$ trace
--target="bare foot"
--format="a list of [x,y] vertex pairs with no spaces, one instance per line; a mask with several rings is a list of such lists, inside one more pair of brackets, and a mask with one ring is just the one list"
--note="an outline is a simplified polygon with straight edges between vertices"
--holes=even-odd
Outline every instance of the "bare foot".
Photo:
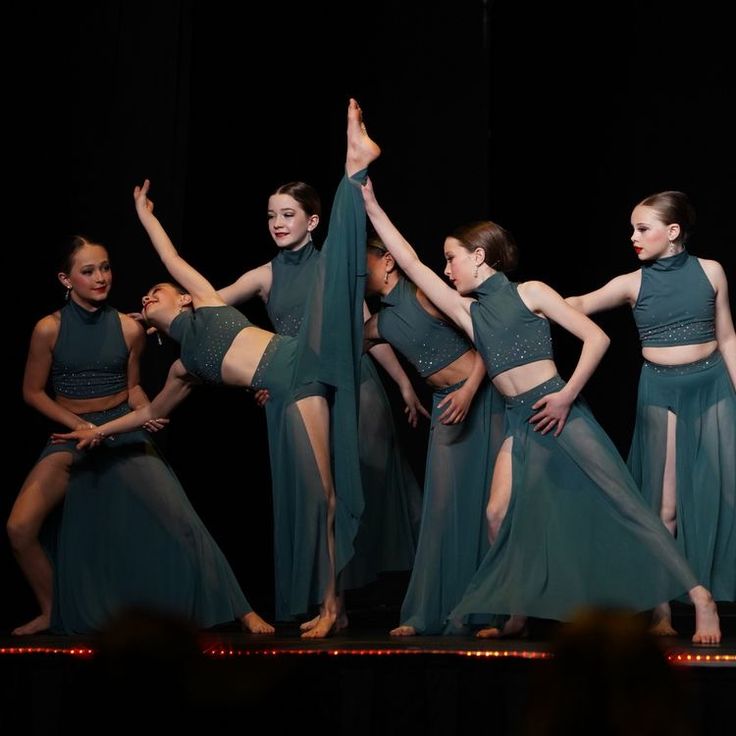
[[48,630],[50,625],[50,614],[41,614],[24,625],[14,628],[11,633],[18,636],[27,635],[38,633]]
[[301,638],[309,639],[316,638],[325,638],[330,635],[334,631],[337,618],[335,614],[322,613],[318,618],[318,621],[308,630],[301,634]]
[[252,611],[243,616],[241,619],[241,625],[244,629],[256,634],[270,634],[275,632],[275,627],[263,620],[256,612]]
[[365,168],[373,161],[380,156],[381,149],[368,135],[362,119],[362,112],[357,102],[352,97],[349,102],[347,136],[348,141],[346,163],[346,173],[350,176]]
[[721,639],[721,633],[717,608],[716,604],[709,592],[701,586],[699,586],[691,592],[691,600],[694,602],[696,622],[695,632],[692,638],[692,642],[696,644],[718,644]]
[[677,631],[673,628],[671,618],[671,611],[669,603],[664,603],[657,606],[654,610],[652,616],[652,623],[649,629],[650,633],[656,636],[677,636]]
[[501,628],[497,627],[492,627],[481,629],[476,633],[476,638],[501,638],[522,637],[526,635],[526,627],[527,617],[519,615],[511,615]]
[[478,630],[475,635],[477,639],[478,638],[484,639],[489,638],[502,638],[502,629],[497,627],[491,627]]
[[312,619],[301,624],[300,625],[300,629],[302,632],[311,630],[319,622],[320,616],[319,614]]
[[400,625],[390,631],[390,635],[398,637],[412,636],[416,636],[417,633],[415,628],[413,626],[405,625]]
[[[341,613],[336,616],[334,627],[335,631],[339,631],[347,628],[349,623],[347,615],[343,610]],[[320,621],[321,615],[319,614],[312,619],[301,624],[299,629],[303,632],[312,630]]]

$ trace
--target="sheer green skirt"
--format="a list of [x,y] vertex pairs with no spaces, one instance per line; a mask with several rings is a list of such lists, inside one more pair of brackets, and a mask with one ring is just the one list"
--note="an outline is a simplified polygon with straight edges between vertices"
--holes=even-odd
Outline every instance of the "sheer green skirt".
[[[195,511],[173,471],[158,452],[145,431],[117,435],[89,452],[77,452],[73,442],[48,446],[41,455],[70,450],[74,458],[59,525],[48,546],[55,574],[51,630],[66,633],[84,633],[101,629],[114,616],[129,607],[141,607],[186,618],[202,628],[233,621],[252,611],[226,558]],[[87,420],[98,425],[131,411],[126,403],[113,409],[84,415]]]
[[676,415],[676,542],[702,584],[709,589],[716,600],[736,601],[736,392],[720,353],[717,351],[705,359],[682,366],[666,366],[645,362],[642,367],[639,385],[636,423],[628,461],[629,468],[645,499],[656,514],[660,512],[665,461],[668,413]]
[[503,437],[504,404],[502,398],[488,381],[483,381],[464,421],[453,425],[442,424],[437,420],[445,409],[437,404],[450,393],[458,389],[462,383],[434,391],[432,399],[432,418],[427,452],[420,533],[415,563],[401,609],[400,623],[412,627],[420,634],[442,633],[447,616],[459,600],[488,549],[488,534],[485,514],[495,457]]
[[540,397],[561,389],[565,382],[558,376],[521,395],[506,398],[506,436],[512,436],[512,488],[509,506],[497,537],[450,618],[456,626],[475,613],[516,614],[567,621],[583,606],[612,606],[641,612],[682,594],[697,585],[697,579],[658,517],[647,506],[617,449],[595,419],[584,401],[579,398],[573,405],[561,436],[536,432],[528,420],[534,412],[531,407]]
[[414,562],[422,503],[421,491],[397,436],[393,412],[378,370],[369,355],[363,355],[361,363],[359,426],[359,447],[361,478],[364,496],[364,508],[359,529],[355,541],[355,555],[339,577],[342,590],[362,587],[375,580],[381,572],[410,570]]

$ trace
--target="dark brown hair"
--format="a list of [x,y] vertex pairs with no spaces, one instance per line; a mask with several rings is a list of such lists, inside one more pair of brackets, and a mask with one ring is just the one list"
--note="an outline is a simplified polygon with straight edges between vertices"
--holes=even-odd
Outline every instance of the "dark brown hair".
[[105,246],[82,235],[74,235],[68,243],[64,247],[62,253],[60,271],[65,274],[69,274],[72,269],[75,256],[84,246],[99,246],[107,250]]
[[501,226],[491,221],[478,221],[457,227],[447,236],[458,240],[467,251],[472,252],[479,248],[483,249],[485,255],[484,259],[485,263],[499,271],[507,272],[513,270],[518,262],[518,250],[512,235]]
[[297,181],[284,184],[278,187],[271,195],[287,194],[297,201],[308,216],[316,215],[321,217],[321,200],[316,190],[311,186],[304,182]]
[[695,211],[686,194],[682,192],[671,190],[653,194],[640,201],[637,206],[645,206],[653,209],[662,223],[666,225],[678,224],[680,228],[680,234],[674,242],[684,246],[688,239],[695,224]]

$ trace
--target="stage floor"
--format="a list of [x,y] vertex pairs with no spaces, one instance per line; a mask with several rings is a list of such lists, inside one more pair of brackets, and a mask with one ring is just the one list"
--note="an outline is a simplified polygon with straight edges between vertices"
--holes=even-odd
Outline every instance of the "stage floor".
[[[200,650],[205,657],[215,659],[246,657],[304,656],[323,655],[334,657],[389,657],[414,655],[488,659],[494,658],[540,660],[551,658],[552,641],[548,639],[518,638],[483,640],[469,636],[432,636],[392,637],[388,633],[350,628],[324,639],[316,640],[302,639],[296,627],[281,626],[276,635],[256,635],[244,632],[227,630],[203,632],[199,635]],[[0,638],[0,656],[4,660],[25,655],[56,657],[61,656],[92,658],[96,655],[98,646],[94,638],[87,636],[58,636],[43,634],[22,638],[7,636]],[[700,646],[693,644],[684,636],[662,637],[661,646],[667,660],[671,665],[687,667],[736,667],[736,636],[725,636],[717,646]]]
[[[217,659],[244,656],[264,657],[326,654],[332,656],[369,656],[432,655],[448,657],[511,658],[538,660],[550,658],[554,642],[563,625],[556,622],[531,618],[526,636],[503,639],[478,639],[472,635],[392,637],[389,632],[398,619],[398,610],[357,609],[350,612],[350,626],[324,639],[302,639],[297,624],[277,624],[275,635],[256,635],[241,631],[235,624],[197,632],[182,628],[178,635],[197,637],[197,647],[205,657]],[[667,661],[676,666],[736,667],[736,604],[719,604],[723,638],[718,646],[697,646],[690,641],[694,625],[691,608],[673,603],[673,624],[680,633],[672,637],[662,637],[658,640]],[[28,654],[58,656],[93,657],[100,643],[94,635],[55,635],[44,633],[26,637],[11,636],[8,632],[0,632],[0,658]],[[152,642],[161,634],[167,620],[152,618],[143,629],[140,621],[127,623],[129,628],[139,626],[136,635],[129,631],[124,635],[138,638],[130,644],[137,647],[140,637],[149,637]]]
[[[277,734],[322,728],[332,734],[443,734],[477,734],[480,721],[484,733],[514,736],[532,735],[528,720],[545,677],[550,675],[558,624],[532,620],[528,639],[481,640],[468,636],[390,637],[387,622],[356,615],[349,628],[323,640],[302,640],[296,625],[279,625],[277,635],[257,636],[229,628],[201,632],[163,627],[160,621],[134,623],[104,637],[64,636],[0,637],[0,734],[81,735],[96,733],[231,733],[235,729]],[[693,725],[692,731],[678,731],[699,736],[717,736],[732,726],[736,689],[736,627],[731,608],[722,619],[725,636],[718,647],[695,646],[688,642],[693,623],[689,617],[674,618],[683,635],[658,640],[679,690],[676,705]],[[578,682],[568,696],[575,699],[584,685]],[[588,732],[596,732],[601,724],[587,723]],[[625,678],[635,680],[641,673],[627,672]],[[580,677],[590,679],[581,666]]]

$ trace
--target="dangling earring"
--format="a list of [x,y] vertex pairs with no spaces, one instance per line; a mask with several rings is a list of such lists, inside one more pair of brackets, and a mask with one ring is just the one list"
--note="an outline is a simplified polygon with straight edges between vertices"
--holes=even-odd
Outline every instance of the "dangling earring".
[[676,247],[674,241],[669,241],[668,250],[669,255],[674,255],[676,251]]
[[389,276],[389,272],[385,270],[384,274],[383,283],[386,284],[388,283]]
[[70,296],[72,289],[71,285],[70,287],[67,287],[64,298],[64,300],[68,302],[70,300]]
[[479,267],[478,264],[475,264],[473,277],[476,278],[478,277],[478,271]]

